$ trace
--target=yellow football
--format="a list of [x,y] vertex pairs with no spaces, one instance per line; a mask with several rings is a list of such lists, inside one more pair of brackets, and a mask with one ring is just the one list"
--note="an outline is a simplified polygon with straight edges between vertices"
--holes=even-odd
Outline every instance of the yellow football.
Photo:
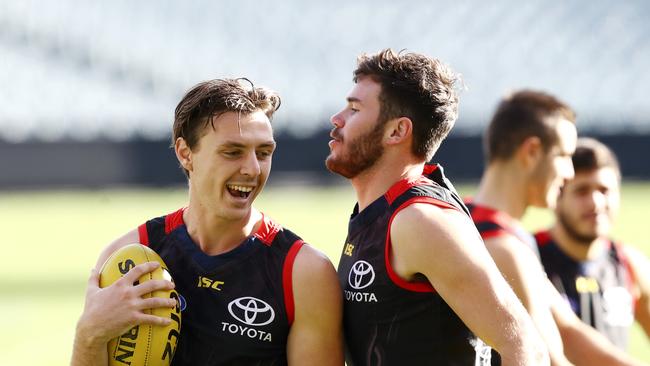
[[[138,366],[166,366],[170,365],[180,335],[181,319],[180,304],[173,308],[161,308],[144,310],[149,314],[169,318],[173,321],[167,326],[157,326],[144,324],[135,326],[120,336],[112,340],[108,344],[109,366],[125,365]],[[117,250],[106,260],[100,271],[100,287],[107,287],[120,278],[136,265],[152,261],[158,262],[162,265],[152,272],[144,275],[137,281],[141,283],[153,279],[163,279],[172,280],[167,267],[158,254],[146,246],[139,244],[129,244]],[[145,295],[144,298],[149,296],[172,298],[179,302],[178,293],[174,290],[162,290]]]

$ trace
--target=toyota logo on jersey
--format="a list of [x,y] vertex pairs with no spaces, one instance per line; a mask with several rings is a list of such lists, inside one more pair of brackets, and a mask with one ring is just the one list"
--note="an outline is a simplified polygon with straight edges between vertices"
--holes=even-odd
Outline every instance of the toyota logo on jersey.
[[363,260],[359,260],[354,263],[350,271],[348,280],[349,284],[352,288],[357,290],[365,288],[371,285],[375,278],[375,273],[373,267],[367,262]]
[[241,297],[230,302],[228,306],[228,310],[233,317],[244,324],[254,326],[261,326],[269,324],[274,320],[275,314],[273,308],[267,303],[259,299],[252,297]]

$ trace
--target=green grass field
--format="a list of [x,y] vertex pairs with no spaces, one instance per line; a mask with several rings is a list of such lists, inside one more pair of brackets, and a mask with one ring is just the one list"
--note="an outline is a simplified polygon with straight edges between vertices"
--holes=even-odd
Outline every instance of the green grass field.
[[[0,225],[4,234],[0,241],[3,251],[0,261],[0,310],[2,315],[0,341],[3,351],[1,364],[5,366],[32,365],[66,365],[69,361],[75,324],[83,306],[85,280],[101,249],[115,237],[135,227],[147,219],[176,209],[185,203],[185,189],[33,192],[0,192]],[[327,188],[293,187],[272,187],[267,189],[258,200],[257,206],[275,219],[298,233],[311,244],[326,253],[336,265],[347,228],[347,219],[354,202],[353,192],[348,186]],[[614,232],[618,238],[636,245],[650,256],[650,243],[646,233],[645,220],[650,210],[650,183],[629,183],[624,186],[622,211]],[[631,353],[643,360],[650,362],[650,343],[637,326],[632,332]],[[526,216],[525,225],[532,230],[549,224],[551,216],[540,210],[533,210]],[[474,186],[461,186],[461,193],[472,193]]]

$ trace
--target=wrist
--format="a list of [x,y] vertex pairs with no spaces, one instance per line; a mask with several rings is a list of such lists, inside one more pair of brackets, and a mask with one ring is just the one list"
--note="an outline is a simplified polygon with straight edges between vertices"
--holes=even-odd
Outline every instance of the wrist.
[[75,339],[74,343],[87,349],[100,349],[105,347],[109,340],[110,339],[104,339],[96,330],[97,328],[92,325],[86,323],[83,317],[78,321],[76,328]]

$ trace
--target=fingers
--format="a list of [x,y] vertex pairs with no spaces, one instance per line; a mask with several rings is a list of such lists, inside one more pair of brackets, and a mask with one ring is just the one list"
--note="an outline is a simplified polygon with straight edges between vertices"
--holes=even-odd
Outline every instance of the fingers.
[[147,298],[142,300],[141,305],[141,309],[167,308],[174,308],[177,304],[176,300],[168,298],[153,297]]
[[161,265],[157,262],[147,262],[138,265],[130,269],[119,281],[128,282],[126,283],[132,284],[136,282],[143,275],[151,272],[158,268]]
[[170,324],[171,323],[171,319],[142,313],[138,316],[137,323],[140,324],[156,325],[161,326],[166,326]]
[[143,282],[135,286],[137,296],[139,296],[159,290],[170,290],[175,287],[174,283],[166,280],[148,280],[150,281]]

